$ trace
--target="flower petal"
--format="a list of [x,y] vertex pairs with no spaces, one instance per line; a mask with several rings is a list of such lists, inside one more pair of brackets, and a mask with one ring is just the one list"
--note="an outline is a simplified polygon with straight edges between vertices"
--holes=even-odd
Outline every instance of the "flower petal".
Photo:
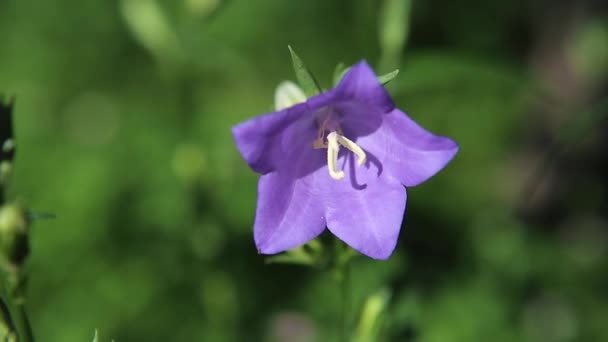
[[280,141],[285,140],[283,136],[285,131],[298,120],[306,120],[313,124],[317,110],[327,106],[334,107],[345,115],[344,120],[368,121],[374,124],[367,125],[369,131],[361,133],[368,134],[380,125],[382,115],[395,107],[389,95],[377,79],[372,69],[366,62],[362,61],[351,68],[335,88],[310,98],[305,102],[285,109],[251,119],[232,128],[233,135],[239,150],[245,160],[254,171],[264,174],[275,170],[277,166],[276,154],[271,151]]
[[299,172],[296,165],[290,170],[280,170],[261,176],[258,186],[258,197],[254,229],[254,239],[259,252],[263,254],[275,254],[299,246],[313,239],[323,231],[326,225],[322,203],[314,194],[314,172],[297,179],[293,172]]
[[427,180],[446,166],[456,154],[459,148],[456,142],[446,137],[434,135],[420,126],[400,110],[396,109],[385,115],[381,127],[373,133],[366,136],[357,133],[357,130],[365,131],[365,127],[349,127],[355,134],[362,137],[356,141],[363,149],[372,153],[381,161],[385,171],[388,175],[397,179],[405,186],[415,186]]
[[391,111],[395,106],[384,86],[379,82],[376,75],[373,70],[366,61],[361,61],[353,66],[344,76],[336,87],[332,91],[334,95],[334,99],[338,101],[353,101],[366,103],[367,105],[378,108],[384,113]]
[[253,118],[237,125],[232,128],[232,132],[238,149],[245,160],[252,169],[256,172],[264,174],[273,170],[277,167],[273,151],[275,147],[281,144],[286,131],[296,123],[300,119],[304,119],[309,116],[312,122],[312,115],[307,115],[311,110],[307,104],[303,103],[272,113]]
[[406,206],[406,190],[401,184],[382,181],[368,183],[364,190],[337,191],[324,198],[324,203],[326,207],[326,217],[328,229],[339,238],[353,248],[370,257],[377,259],[387,259],[395,249]]

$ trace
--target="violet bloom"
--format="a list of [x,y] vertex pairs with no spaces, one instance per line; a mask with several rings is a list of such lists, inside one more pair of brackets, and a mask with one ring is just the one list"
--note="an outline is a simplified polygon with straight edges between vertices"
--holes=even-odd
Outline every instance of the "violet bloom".
[[367,63],[363,61],[353,66],[336,87],[290,107],[252,119],[233,127],[233,134],[240,153],[251,168],[261,174],[258,186],[258,199],[254,225],[254,239],[260,253],[273,254],[299,246],[318,236],[327,227],[332,233],[351,247],[372,258],[387,259],[395,248],[406,207],[406,187],[415,186],[427,180],[444,167],[457,153],[458,145],[451,139],[434,135],[421,127],[395,106],[389,95]]

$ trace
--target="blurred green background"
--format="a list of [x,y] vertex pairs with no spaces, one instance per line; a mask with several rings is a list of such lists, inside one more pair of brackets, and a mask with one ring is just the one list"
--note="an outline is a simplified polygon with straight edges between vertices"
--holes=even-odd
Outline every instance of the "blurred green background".
[[366,297],[383,289],[391,294],[381,320],[380,341],[608,341],[608,139],[607,135],[608,23],[604,1],[541,1],[425,0],[415,1],[149,0],[62,0],[50,1],[0,0],[0,92],[16,95],[15,121],[18,151],[9,197],[36,211],[56,213],[57,218],[33,225],[27,305],[38,341],[91,341],[94,329],[100,329],[100,341],[331,341],[335,338],[341,299],[332,274],[302,266],[266,264],[253,245],[252,231],[257,177],[241,159],[231,138],[231,125],[271,110],[275,86],[282,80],[294,78],[286,45],[292,44],[325,87],[330,87],[335,64],[366,59],[382,73],[399,67],[401,73],[388,87],[398,106],[431,131],[454,138],[462,146],[459,155],[442,173],[423,185],[409,190],[408,211],[396,253],[387,263],[357,257],[352,268],[351,321],[355,323]]

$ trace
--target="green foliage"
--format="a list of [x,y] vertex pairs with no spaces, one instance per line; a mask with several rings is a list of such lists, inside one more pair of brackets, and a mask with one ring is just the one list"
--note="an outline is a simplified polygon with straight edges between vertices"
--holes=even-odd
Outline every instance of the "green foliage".
[[378,81],[384,85],[385,85],[392,81],[392,80],[396,78],[399,73],[399,69],[395,69],[395,70],[386,74],[378,76]]
[[296,77],[306,96],[309,97],[319,94],[322,90],[318,82],[315,77],[302,60],[295,52],[291,46],[288,46],[291,56],[294,70]]

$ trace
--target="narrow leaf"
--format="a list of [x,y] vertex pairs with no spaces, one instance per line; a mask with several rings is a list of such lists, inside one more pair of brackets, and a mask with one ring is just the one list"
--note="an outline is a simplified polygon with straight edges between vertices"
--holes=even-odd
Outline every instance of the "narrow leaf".
[[299,83],[307,97],[310,97],[318,94],[322,91],[319,84],[311,72],[306,66],[302,60],[294,51],[291,46],[288,46],[291,54],[294,70],[297,79]]
[[378,77],[379,82],[385,85],[394,79],[399,73],[399,69],[395,69],[395,70],[389,73],[379,76]]

